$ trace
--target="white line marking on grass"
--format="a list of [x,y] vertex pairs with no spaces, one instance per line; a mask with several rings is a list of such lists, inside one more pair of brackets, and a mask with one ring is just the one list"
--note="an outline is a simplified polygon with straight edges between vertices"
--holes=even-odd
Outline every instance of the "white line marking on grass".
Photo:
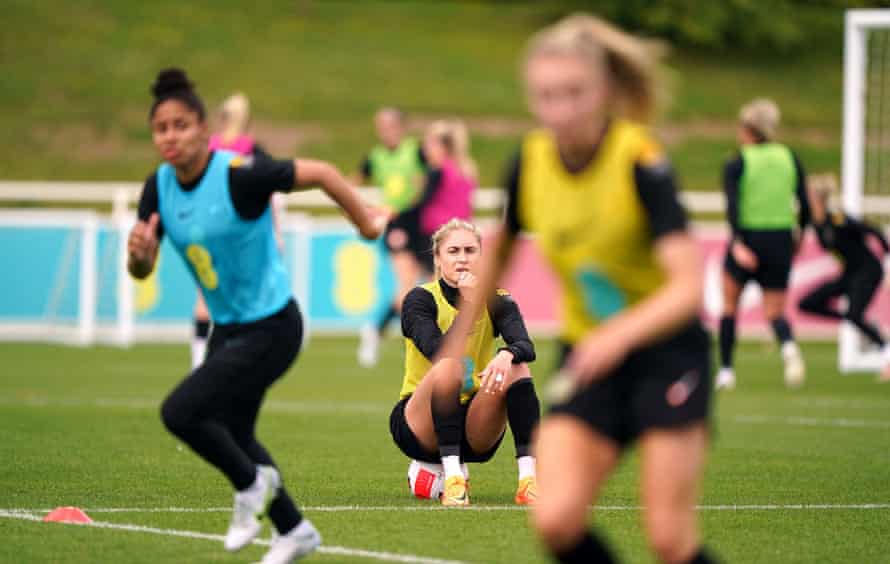
[[865,419],[833,418],[804,417],[800,416],[778,416],[756,415],[740,415],[732,418],[732,422],[744,424],[765,424],[818,427],[859,428],[869,428],[886,429],[890,428],[890,421]]
[[[271,400],[264,402],[263,411],[283,413],[333,414],[387,414],[392,406],[384,403],[364,402],[357,401],[305,400],[294,401],[288,400]],[[118,408],[139,410],[146,409],[159,409],[162,398],[52,398],[39,396],[22,398],[8,397],[0,397],[0,405],[11,406],[40,407],[81,407]]]
[[[371,559],[389,562],[396,562],[414,564],[464,564],[459,561],[425,557],[421,556],[380,551],[374,551],[336,546],[328,546],[322,545],[316,550],[320,553],[341,555]],[[192,531],[158,528],[131,524],[94,521],[90,523],[70,523],[79,526],[147,533],[152,534],[218,541],[222,541],[225,536]],[[37,522],[42,521],[42,517],[30,513],[17,510],[0,510],[0,518],[10,518]],[[267,546],[271,544],[269,540],[255,540],[254,544]]]
[[[300,506],[301,511],[314,512],[403,512],[468,511],[528,511],[527,507],[514,505],[474,505],[457,509],[450,508],[431,503],[427,505],[362,506],[356,505],[328,506]],[[790,510],[890,510],[890,503],[829,504],[819,503],[815,504],[799,503],[797,504],[717,504],[696,506],[697,511],[745,511]],[[132,508],[83,508],[86,513],[226,513],[231,511],[230,507],[193,508],[181,507],[151,508]],[[36,509],[15,508],[11,509],[0,509],[0,513],[33,516],[36,520],[41,518],[36,515],[48,513],[50,509]],[[595,507],[596,511],[638,511],[645,508],[639,505],[604,505]]]
[[890,409],[890,399],[864,399],[825,397],[810,397],[808,398],[793,398],[790,403],[797,406],[819,408],[849,409],[857,411],[874,410],[886,410]]

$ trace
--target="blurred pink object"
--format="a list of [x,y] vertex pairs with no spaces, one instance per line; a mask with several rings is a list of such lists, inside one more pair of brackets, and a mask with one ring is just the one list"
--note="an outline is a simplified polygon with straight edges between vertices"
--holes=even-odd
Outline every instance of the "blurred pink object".
[[454,160],[447,159],[441,166],[441,179],[440,184],[429,203],[420,210],[420,225],[422,232],[429,235],[433,233],[441,226],[453,218],[470,220],[472,212],[472,194],[476,186],[475,181],[463,175]]
[[221,134],[215,134],[210,137],[209,146],[210,151],[219,149],[231,151],[241,155],[247,155],[253,153],[254,143],[254,138],[249,135],[240,135],[227,142],[223,139]]

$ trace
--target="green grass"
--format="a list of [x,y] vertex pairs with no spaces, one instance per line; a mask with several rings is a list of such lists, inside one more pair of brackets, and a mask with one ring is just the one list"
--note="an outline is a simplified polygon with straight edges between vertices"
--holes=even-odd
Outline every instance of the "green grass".
[[[0,359],[5,377],[0,380],[0,509],[73,505],[88,508],[225,507],[232,499],[224,478],[165,433],[156,406],[184,373],[189,354],[185,346],[139,346],[129,350],[0,344]],[[773,347],[750,343],[739,348],[739,389],[716,397],[715,433],[701,502],[706,505],[890,503],[888,391],[865,376],[839,376],[834,345],[804,345],[811,375],[805,389],[794,393],[782,387],[778,355]],[[354,339],[315,337],[290,373],[271,390],[257,432],[276,457],[295,496],[303,506],[429,506],[408,496],[405,487],[406,461],[391,443],[386,422],[400,382],[401,344],[394,339],[386,341],[380,366],[367,372],[354,366]],[[523,511],[376,511],[330,512],[307,510],[329,545],[478,562],[546,562],[530,532]],[[727,562],[886,562],[890,543],[885,535],[889,509],[738,510],[700,512],[707,544]],[[263,548],[251,547],[236,556],[224,553],[220,542],[115,530],[84,528],[0,518],[0,562],[243,562],[259,558]],[[516,481],[510,439],[490,464],[472,467],[474,505],[510,505]],[[228,513],[136,513],[91,513],[95,520],[216,534],[225,531]],[[596,519],[618,553],[628,562],[652,562],[640,530],[638,511],[604,511]],[[600,500],[603,506],[637,505],[637,464],[631,453],[611,479]],[[553,360],[553,346],[544,341],[535,371],[541,389]],[[356,562],[368,560],[319,553],[309,561]],[[785,417],[807,417],[811,425],[788,425]]]
[[[0,123],[0,179],[52,179],[139,180],[158,162],[147,130],[148,86],[159,68],[172,65],[186,67],[211,108],[237,88],[250,94],[257,120],[280,128],[264,140],[277,154],[290,153],[327,158],[351,172],[375,140],[370,117],[378,106],[396,103],[415,115],[429,117],[459,115],[467,119],[476,131],[475,146],[484,185],[496,184],[516,141],[516,134],[482,137],[478,125],[487,119],[528,120],[518,76],[518,59],[528,35],[561,13],[558,3],[518,3],[271,0],[253,4],[248,11],[236,0],[134,3],[115,0],[85,0],[81,2],[11,0],[4,8],[5,33],[0,36]],[[704,161],[698,146],[712,144],[719,148],[733,143],[732,125],[740,104],[755,96],[772,96],[781,104],[791,141],[804,153],[811,144],[831,154],[822,161],[837,169],[841,113],[840,23],[835,38],[821,49],[783,56],[674,50],[667,59],[675,79],[674,103],[667,119],[679,129],[691,129],[690,143],[671,148],[678,162],[701,162],[682,171],[689,187],[711,190],[719,162]],[[818,145],[797,137],[799,127],[818,131],[830,141]],[[698,123],[718,124],[719,135],[699,136],[693,131]],[[824,18],[842,20],[842,10],[824,5]]]

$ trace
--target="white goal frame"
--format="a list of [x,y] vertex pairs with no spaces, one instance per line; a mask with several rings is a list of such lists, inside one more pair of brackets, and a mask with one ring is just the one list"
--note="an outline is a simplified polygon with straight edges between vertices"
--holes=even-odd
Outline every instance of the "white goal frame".
[[[842,180],[842,200],[845,211],[856,217],[861,217],[866,207],[873,209],[864,193],[866,141],[866,115],[865,108],[867,81],[866,75],[868,62],[867,37],[868,32],[875,29],[890,29],[890,9],[872,9],[868,10],[848,10],[845,15],[844,70]],[[877,351],[862,352],[863,338],[857,329],[847,322],[842,322],[839,331],[839,346],[838,361],[841,372],[874,371],[880,369],[883,363],[881,354]]]

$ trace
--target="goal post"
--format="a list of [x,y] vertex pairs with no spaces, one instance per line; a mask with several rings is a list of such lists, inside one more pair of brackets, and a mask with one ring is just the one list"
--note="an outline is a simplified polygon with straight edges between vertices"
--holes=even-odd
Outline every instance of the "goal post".
[[[890,9],[848,10],[845,16],[843,103],[842,200],[845,211],[855,217],[862,217],[867,213],[883,223],[889,216],[878,207],[869,205],[870,196],[890,195],[890,59]],[[879,350],[867,342],[855,327],[843,321],[839,330],[839,367],[842,372],[873,371],[881,368],[883,361]]]

